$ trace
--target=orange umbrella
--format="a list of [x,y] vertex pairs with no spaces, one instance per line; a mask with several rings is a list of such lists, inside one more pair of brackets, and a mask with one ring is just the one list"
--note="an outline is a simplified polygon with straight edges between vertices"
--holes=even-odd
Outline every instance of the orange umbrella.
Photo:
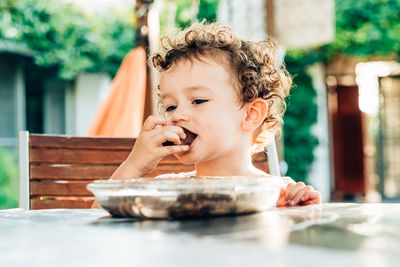
[[144,48],[140,46],[130,51],[123,61],[112,83],[112,87],[108,97],[104,103],[100,107],[86,135],[90,136],[125,137],[137,137],[140,131],[143,121],[146,92],[146,54]]

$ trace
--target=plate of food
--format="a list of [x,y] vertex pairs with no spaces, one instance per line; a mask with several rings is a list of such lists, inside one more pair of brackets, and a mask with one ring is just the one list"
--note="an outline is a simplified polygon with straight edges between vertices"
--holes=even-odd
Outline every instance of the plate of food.
[[142,178],[122,180],[98,180],[88,185],[88,190],[94,194],[99,205],[106,210],[114,217],[129,217],[147,219],[171,219],[204,218],[217,216],[238,215],[260,212],[275,206],[283,183],[282,177],[267,176],[263,177],[200,177],[178,178],[172,177],[160,178]]

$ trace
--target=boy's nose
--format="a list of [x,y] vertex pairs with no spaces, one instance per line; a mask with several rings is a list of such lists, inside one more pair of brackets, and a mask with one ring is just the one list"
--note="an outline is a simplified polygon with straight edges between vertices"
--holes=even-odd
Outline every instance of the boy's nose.
[[189,116],[184,112],[181,110],[176,110],[173,114],[172,118],[171,118],[173,123],[181,122],[183,121],[187,121],[189,120]]

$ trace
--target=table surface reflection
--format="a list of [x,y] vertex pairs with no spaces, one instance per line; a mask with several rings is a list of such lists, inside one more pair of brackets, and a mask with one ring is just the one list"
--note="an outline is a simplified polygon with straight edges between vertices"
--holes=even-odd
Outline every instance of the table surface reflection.
[[0,210],[0,266],[80,266],[315,266],[400,266],[400,204],[367,204],[327,203],[327,204],[280,209],[276,208],[262,213],[233,217],[222,217],[196,220],[148,221],[112,218],[103,210],[76,210],[68,209],[26,211],[21,209]]

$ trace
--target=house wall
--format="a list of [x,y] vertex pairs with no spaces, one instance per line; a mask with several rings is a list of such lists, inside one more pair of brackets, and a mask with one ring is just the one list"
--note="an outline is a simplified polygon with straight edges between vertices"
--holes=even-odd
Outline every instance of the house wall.
[[[22,130],[30,130],[36,133],[80,135],[84,136],[93,120],[94,116],[101,104],[105,99],[111,87],[111,80],[108,74],[103,73],[87,74],[82,74],[73,82],[67,82],[56,77],[52,71],[38,68],[33,65],[27,65],[27,59],[17,55],[5,53],[0,53],[0,147],[4,148],[15,149],[18,143],[18,132]],[[30,107],[40,104],[42,108],[36,112],[31,110],[27,115],[27,104],[31,103]],[[29,99],[29,90],[35,90],[38,99]],[[32,82],[32,75],[26,75],[35,72],[35,79],[39,79],[40,83],[39,85],[36,80]],[[34,89],[31,88],[32,84],[36,85]]]
[[44,82],[44,121],[43,119],[44,125],[43,129],[45,133],[50,134],[65,134],[66,127],[65,118],[65,81],[55,78],[47,78]]
[[22,62],[18,60],[18,58],[5,54],[0,54],[0,129],[0,147],[16,147],[17,143],[17,132],[25,128],[25,111],[24,82],[23,84],[24,76],[22,68]]
[[97,111],[101,104],[106,98],[111,87],[111,80],[108,74],[104,73],[85,73],[78,76],[73,86],[67,86],[65,95],[66,97],[66,108],[65,112],[66,118],[66,133],[72,135],[85,136],[94,118]]

